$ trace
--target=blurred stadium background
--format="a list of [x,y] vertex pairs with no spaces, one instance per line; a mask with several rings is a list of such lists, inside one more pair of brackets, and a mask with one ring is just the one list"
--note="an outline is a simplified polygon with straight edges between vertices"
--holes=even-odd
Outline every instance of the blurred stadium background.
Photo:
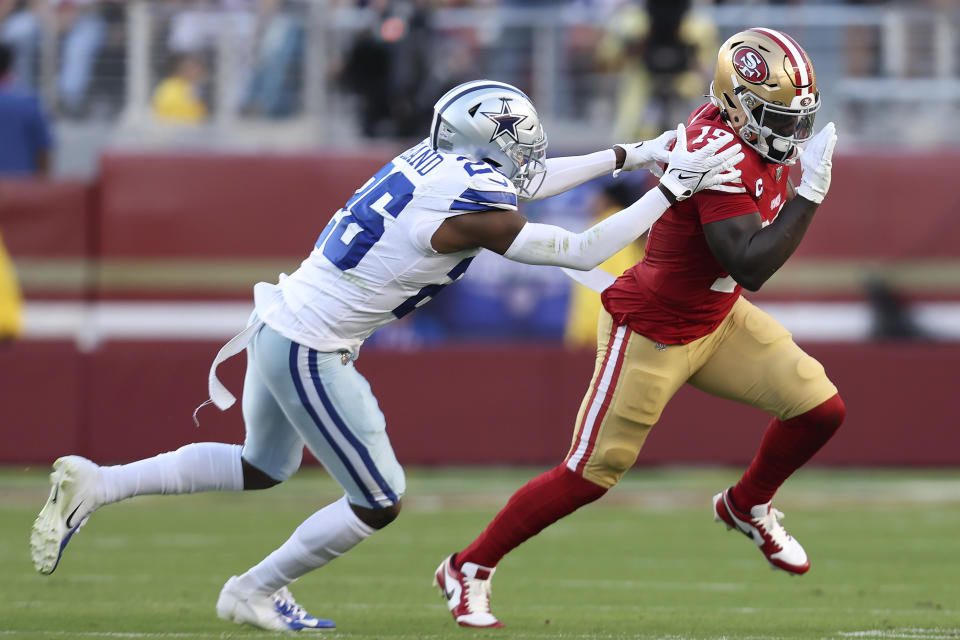
[[[2,349],[3,462],[44,462],[69,449],[107,462],[151,454],[196,439],[240,438],[239,413],[201,412],[203,430],[195,432],[189,413],[203,399],[206,368],[220,343],[243,325],[250,308],[252,283],[295,268],[332,212],[390,156],[425,134],[433,102],[446,88],[465,79],[486,76],[515,83],[530,92],[544,117],[553,155],[586,152],[670,128],[703,99],[719,42],[748,25],[786,29],[803,44],[814,59],[825,104],[817,122],[836,121],[841,135],[833,189],[796,256],[753,298],[779,318],[811,353],[823,361],[851,407],[848,424],[816,461],[829,464],[960,465],[960,431],[952,402],[960,351],[960,197],[949,185],[960,155],[960,30],[960,11],[956,2],[623,2],[619,0],[460,2],[231,0],[227,1],[0,1],[0,38],[15,54],[10,83],[39,94],[54,131],[47,173],[9,176],[0,179],[0,226],[26,299],[22,338]],[[562,453],[591,367],[592,319],[571,311],[571,284],[559,270],[520,266],[488,253],[477,258],[468,277],[419,312],[379,332],[366,346],[358,366],[369,376],[391,422],[391,437],[405,463],[547,463]],[[648,463],[744,463],[766,419],[755,412],[685,391],[667,410],[640,461]],[[529,217],[583,229],[596,216],[643,191],[645,174],[591,184],[524,210]],[[242,365],[232,362],[227,378],[238,389]],[[714,415],[722,416],[725,438],[716,438]],[[469,432],[486,436],[463,446]]]
[[[0,513],[0,560],[11,570],[0,598],[16,615],[0,615],[0,629],[46,629],[66,613],[86,626],[66,626],[49,637],[73,637],[74,629],[184,630],[180,637],[221,637],[208,600],[239,556],[253,561],[287,530],[258,520],[236,547],[174,534],[188,518],[213,537],[223,521],[245,530],[249,510],[229,497],[223,512],[207,497],[118,508],[105,519],[131,538],[148,529],[161,558],[186,552],[196,576],[164,563],[138,567],[118,536],[87,541],[76,570],[108,573],[113,605],[87,605],[81,576],[44,591],[26,561],[26,530],[44,494],[40,469],[69,451],[109,464],[147,456],[196,440],[242,441],[240,412],[201,411],[198,431],[189,416],[205,396],[207,368],[218,347],[246,323],[253,283],[295,269],[332,213],[388,158],[425,135],[433,103],[450,85],[479,76],[512,82],[529,92],[542,115],[554,155],[588,152],[670,128],[703,99],[719,42],[742,28],[761,25],[786,30],[805,46],[815,63],[825,104],[816,121],[836,121],[840,135],[832,190],[799,251],[753,300],[778,317],[825,367],[848,403],[848,422],[812,464],[854,470],[814,470],[786,500],[803,514],[820,553],[849,563],[831,565],[785,618],[772,577],[731,588],[728,571],[759,568],[753,550],[722,538],[706,550],[715,560],[737,545],[737,553],[701,585],[690,539],[663,540],[666,558],[688,558],[684,570],[664,563],[641,584],[617,583],[618,571],[651,571],[632,546],[631,509],[675,508],[694,527],[715,484],[735,480],[735,471],[659,472],[662,465],[743,465],[750,460],[767,419],[758,412],[684,389],[666,410],[639,460],[646,469],[607,507],[582,517],[541,550],[522,551],[516,566],[576,573],[581,536],[599,534],[616,511],[620,536],[593,566],[614,583],[568,583],[555,619],[583,604],[582,588],[606,598],[572,624],[573,637],[595,637],[597,614],[628,638],[636,615],[646,615],[658,637],[673,637],[679,620],[690,637],[829,637],[847,615],[853,637],[956,638],[955,530],[960,462],[960,424],[954,403],[960,366],[960,196],[951,183],[960,155],[960,10],[957,1],[674,2],[606,0],[364,0],[0,0],[0,40],[15,53],[13,83],[40,96],[53,133],[47,172],[0,175],[0,229],[25,298],[22,334],[0,347]],[[528,267],[486,253],[475,260],[468,278],[368,342],[358,362],[380,400],[399,459],[407,465],[549,465],[564,454],[594,355],[571,303],[573,286],[557,269]],[[330,613],[383,638],[368,614],[385,588],[403,593],[413,620],[434,557],[469,539],[527,473],[413,472],[412,525],[386,534],[396,545],[419,541],[416,575],[386,550],[345,560],[337,579],[360,572],[349,594],[358,608]],[[588,185],[523,210],[530,218],[578,228],[646,188],[644,175]],[[664,583],[676,594],[650,610],[622,600],[623,586],[661,592]],[[157,605],[131,575],[161,575],[176,596]],[[301,519],[305,481],[279,494],[291,528]],[[105,626],[123,600],[136,591],[143,618]],[[506,606],[543,587],[528,578],[501,593]],[[230,389],[240,390],[243,364],[234,360],[220,369]],[[540,609],[510,612],[531,625],[542,625]],[[313,597],[338,599],[337,588],[313,584]],[[653,522],[663,538],[673,516],[656,513]],[[432,512],[438,505],[458,511],[454,525]],[[397,579],[384,583],[374,569],[382,561]],[[833,618],[819,618],[826,599],[837,605]],[[887,476],[862,468],[911,467]],[[772,617],[757,621],[751,598]],[[876,600],[871,589],[900,581]],[[462,506],[489,489],[473,512]],[[710,608],[691,609],[690,591]],[[122,529],[123,509],[139,516]],[[257,498],[256,513],[277,507]],[[409,637],[427,637],[410,622]],[[839,597],[829,589],[847,579]]]

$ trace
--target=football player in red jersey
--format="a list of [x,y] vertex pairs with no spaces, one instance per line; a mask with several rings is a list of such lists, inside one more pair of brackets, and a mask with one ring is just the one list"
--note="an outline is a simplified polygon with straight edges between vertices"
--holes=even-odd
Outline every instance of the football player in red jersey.
[[[836,133],[832,122],[813,136],[813,120],[820,103],[813,66],[803,49],[789,35],[771,29],[753,28],[734,35],[721,46],[709,102],[691,114],[687,131],[690,149],[732,132],[746,145],[741,180],[705,190],[673,206],[651,227],[645,259],[621,275],[602,295],[596,367],[576,421],[571,449],[564,462],[521,487],[485,530],[469,547],[445,559],[435,575],[456,621],[463,626],[503,626],[489,610],[490,577],[505,554],[552,523],[605,494],[634,463],[646,437],[674,393],[685,383],[711,394],[761,408],[773,416],[755,457],[737,484],[713,497],[714,518],[750,537],[773,567],[796,575],[810,569],[805,549],[779,524],[783,514],[770,505],[779,486],[825,444],[844,420],[845,406],[820,363],[799,349],[785,327],[741,296],[742,289],[757,290],[793,254],[829,188]],[[786,171],[799,158],[802,168],[802,182],[794,194]]]

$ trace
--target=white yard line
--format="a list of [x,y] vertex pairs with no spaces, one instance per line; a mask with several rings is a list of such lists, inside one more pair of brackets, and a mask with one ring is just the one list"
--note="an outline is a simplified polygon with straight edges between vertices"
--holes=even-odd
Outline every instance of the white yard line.
[[960,629],[943,629],[907,628],[903,629],[867,630],[862,631],[838,632],[839,636],[845,638],[882,639],[940,640],[955,640],[960,639]]

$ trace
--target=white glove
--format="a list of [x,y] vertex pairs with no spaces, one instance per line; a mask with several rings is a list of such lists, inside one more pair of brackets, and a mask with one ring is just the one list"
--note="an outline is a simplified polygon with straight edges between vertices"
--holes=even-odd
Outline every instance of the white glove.
[[666,163],[669,158],[669,146],[676,138],[676,131],[670,130],[651,140],[642,141],[638,143],[629,143],[615,144],[614,147],[619,147],[625,151],[626,155],[622,168],[614,170],[612,175],[615,179],[622,171],[631,171],[641,169],[649,170],[658,176],[663,175],[658,163]]
[[830,122],[807,142],[800,156],[802,171],[801,183],[796,191],[797,195],[817,204],[822,202],[830,186],[832,170],[832,157],[837,139],[834,122]]
[[737,180],[741,174],[740,170],[734,168],[744,157],[739,143],[716,154],[717,150],[729,143],[733,138],[733,134],[719,129],[709,143],[695,151],[688,150],[684,124],[679,124],[677,130],[677,140],[673,150],[669,153],[669,163],[664,174],[660,180],[660,184],[670,191],[678,201],[688,198],[698,191],[725,183]]

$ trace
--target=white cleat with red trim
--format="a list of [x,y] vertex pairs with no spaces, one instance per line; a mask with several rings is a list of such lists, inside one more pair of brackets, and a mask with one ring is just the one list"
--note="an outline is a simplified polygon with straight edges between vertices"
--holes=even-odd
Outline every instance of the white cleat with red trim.
[[780,569],[794,575],[806,574],[810,566],[808,558],[802,546],[786,530],[779,522],[785,515],[778,510],[771,508],[770,503],[755,505],[747,512],[742,511],[730,500],[730,488],[713,497],[715,521],[724,522],[728,529],[735,529],[747,536],[758,546],[771,566],[776,569]]
[[497,628],[505,626],[490,611],[491,579],[495,569],[482,567],[473,563],[464,563],[459,570],[453,566],[453,555],[444,560],[436,571],[433,583],[438,587],[458,625],[465,627],[484,628]]

